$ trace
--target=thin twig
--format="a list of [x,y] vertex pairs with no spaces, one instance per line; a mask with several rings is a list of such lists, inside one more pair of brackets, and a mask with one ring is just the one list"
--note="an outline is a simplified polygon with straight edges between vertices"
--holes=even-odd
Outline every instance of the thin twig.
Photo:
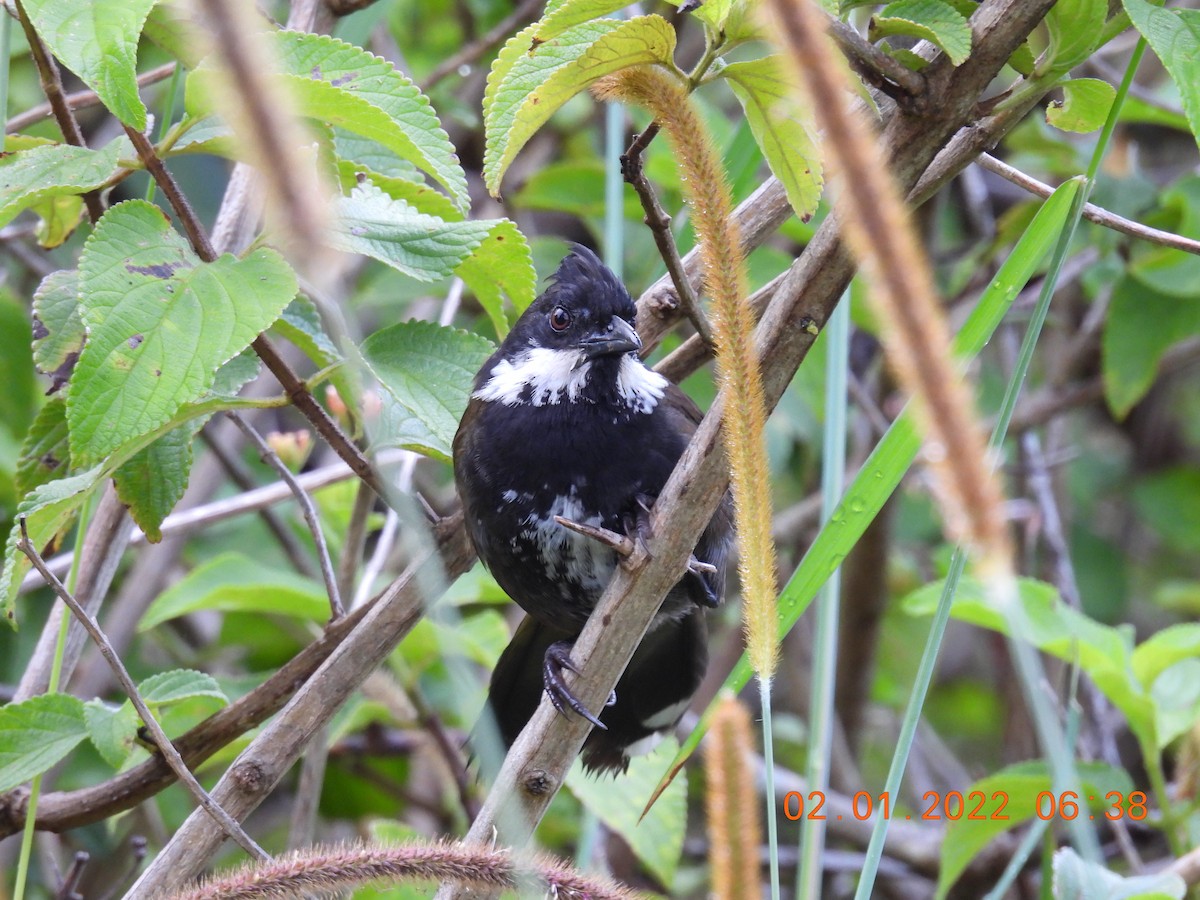
[[226,414],[255,446],[264,462],[276,470],[291,490],[301,508],[303,515],[312,535],[317,552],[321,572],[329,597],[332,621],[340,618],[344,613],[337,579],[316,509],[311,497],[297,481],[294,475],[287,466],[254,428],[235,412],[228,410]]
[[[285,361],[265,335],[259,335],[251,345],[282,386],[289,399],[310,422],[339,456],[380,495],[385,496],[369,461],[314,398],[300,378]],[[190,204],[146,137],[126,125],[126,131],[145,167],[162,190],[180,221],[197,255],[206,262],[216,261],[217,254]]]
[[[64,95],[61,77],[57,64],[36,32],[21,0],[14,0],[15,9],[29,46],[40,77],[42,88],[67,143],[80,147],[86,147],[82,133]],[[92,224],[97,223],[105,211],[98,192],[89,191],[83,195]]]
[[644,211],[644,221],[649,228],[668,271],[684,312],[706,345],[713,347],[713,335],[711,326],[700,305],[699,300],[688,279],[670,226],[671,218],[662,207],[652,186],[644,173],[644,162],[637,138],[628,151],[620,157],[621,170],[625,181],[633,187],[638,196]]
[[[1200,255],[1200,241],[1177,234],[1150,227],[1125,218],[1088,202],[1084,208],[1083,215],[1090,221],[1116,231],[1154,243]],[[1056,189],[1044,183],[996,158],[985,153],[979,156],[977,162],[981,167],[1042,198],[1049,197]]]
[[[14,116],[6,122],[5,131],[10,134],[37,123],[54,112],[50,103],[46,102]],[[102,102],[96,93],[90,90],[80,90],[63,96],[68,109],[76,111],[98,105]],[[137,76],[138,87],[144,87],[165,80],[173,75],[178,64],[173,61],[147,71]]]
[[27,557],[57,595],[79,620],[93,640],[136,710],[164,759],[201,807],[219,824],[224,832],[257,859],[265,860],[270,858],[228,813],[214,802],[184,763],[178,752],[142,699],[131,677],[96,621],[76,600],[57,577],[46,568],[44,561],[29,539],[24,515],[20,520],[21,535],[17,546]]
[[923,76],[863,38],[856,28],[830,15],[829,20],[829,34],[856,71],[874,86],[901,102],[910,103],[925,95],[925,84]]
[[85,851],[77,851],[74,855],[71,863],[56,894],[56,900],[82,900],[82,896],[77,892],[77,888],[82,878],[83,872],[90,859],[90,854]]
[[578,522],[556,514],[554,521],[563,527],[597,541],[613,550],[621,556],[626,558],[632,555],[634,548],[634,542],[628,537],[599,526]]
[[359,481],[338,564],[337,578],[340,593],[344,596],[352,595],[354,588],[354,577],[362,560],[368,530],[367,526],[374,506],[376,496],[366,483]]
[[[315,577],[318,573],[311,560],[306,554],[296,535],[273,509],[261,506],[256,512],[274,536],[291,563],[301,574],[311,578]],[[200,436],[221,467],[231,480],[243,491],[251,491],[255,486],[254,479],[243,461],[220,441],[215,439],[208,429],[201,429]]]

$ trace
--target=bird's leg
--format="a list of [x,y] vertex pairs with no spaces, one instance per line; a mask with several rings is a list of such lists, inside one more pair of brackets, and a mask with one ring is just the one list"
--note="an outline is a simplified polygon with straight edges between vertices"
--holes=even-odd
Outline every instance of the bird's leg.
[[[650,511],[655,498],[645,494],[639,494],[635,497],[637,509],[633,517],[632,529],[636,534],[636,538],[643,550],[649,555],[647,543],[653,535],[653,530],[650,518]],[[715,566],[699,560],[693,555],[689,555],[687,566],[687,572],[698,577],[705,575],[716,574],[717,570]]]
[[[569,657],[574,641],[561,640],[553,643],[546,650],[543,662],[543,678],[544,688],[552,703],[559,713],[566,716],[568,708],[584,718],[597,728],[607,730],[606,726],[575,696],[566,683],[562,673],[564,669],[578,675],[580,671]],[[605,706],[612,706],[616,700],[615,691],[610,694]]]

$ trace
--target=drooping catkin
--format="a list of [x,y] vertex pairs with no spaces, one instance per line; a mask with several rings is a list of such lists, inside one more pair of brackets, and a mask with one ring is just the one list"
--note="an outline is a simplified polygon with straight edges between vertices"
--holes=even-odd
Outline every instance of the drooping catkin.
[[712,895],[720,900],[728,898],[755,898],[761,896],[758,858],[760,841],[760,830],[753,778],[751,724],[749,713],[731,694],[722,699],[713,717],[705,749],[706,805]]
[[937,300],[930,269],[877,138],[850,106],[852,91],[843,65],[825,32],[825,16],[811,0],[772,0],[767,5],[777,26],[771,29],[805,86],[824,134],[827,164],[842,177],[834,204],[846,238],[871,288],[869,294],[881,324],[880,335],[891,367],[906,391],[912,395],[927,437],[926,459],[935,476],[935,493],[943,510],[946,532],[952,540],[972,546],[985,570],[1008,571],[1011,565],[1011,550],[1003,512],[1003,493],[988,456],[982,430],[975,416],[971,395],[950,352],[949,329]]
[[747,280],[739,236],[731,216],[733,204],[725,172],[708,132],[684,86],[664,71],[648,65],[627,69],[597,81],[591,89],[598,98],[633,103],[649,111],[668,139],[680,168],[684,195],[690,205],[703,267],[705,288],[712,301],[712,324],[716,344],[718,382],[725,394],[725,444],[730,463],[740,555],[739,570],[742,582],[744,618],[749,657],[760,679],[770,682],[777,659],[776,575],[774,546],[771,537],[771,511],[768,473],[763,431],[766,415],[759,363],[753,342],[754,320],[747,302]]
[[388,846],[352,845],[310,848],[258,865],[248,865],[175,896],[177,900],[245,900],[340,892],[366,883],[394,883],[402,881],[449,881],[472,886],[515,889],[576,900],[631,900],[638,895],[605,878],[580,873],[560,862],[546,858],[516,859],[511,852],[445,842]]

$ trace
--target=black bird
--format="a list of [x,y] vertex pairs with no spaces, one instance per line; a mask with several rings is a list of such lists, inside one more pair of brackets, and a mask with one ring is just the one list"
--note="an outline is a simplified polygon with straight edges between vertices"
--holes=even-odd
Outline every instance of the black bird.
[[624,771],[630,758],[677,724],[708,665],[703,609],[721,602],[732,532],[732,506],[727,495],[695,550],[695,558],[712,568],[694,567],[672,588],[606,707],[596,718],[572,695],[561,670],[575,670],[568,654],[619,562],[613,549],[555,523],[555,515],[634,536],[646,523],[645,514],[664,485],[702,417],[698,408],[678,387],[645,366],[637,355],[641,342],[634,327],[636,307],[623,284],[590,250],[575,244],[544,293],[532,303],[475,378],[473,393],[453,443],[454,471],[469,533],[479,556],[508,595],[528,613],[493,671],[488,699],[509,746],[533,714],[544,688],[561,713],[570,708],[597,725],[584,745],[583,763],[592,770]]

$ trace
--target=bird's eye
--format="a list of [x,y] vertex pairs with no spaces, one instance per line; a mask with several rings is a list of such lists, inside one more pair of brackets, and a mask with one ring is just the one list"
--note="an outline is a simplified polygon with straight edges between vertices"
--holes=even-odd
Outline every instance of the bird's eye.
[[562,306],[556,306],[550,314],[549,319],[550,324],[553,330],[557,332],[563,332],[569,327],[572,321],[572,314]]

